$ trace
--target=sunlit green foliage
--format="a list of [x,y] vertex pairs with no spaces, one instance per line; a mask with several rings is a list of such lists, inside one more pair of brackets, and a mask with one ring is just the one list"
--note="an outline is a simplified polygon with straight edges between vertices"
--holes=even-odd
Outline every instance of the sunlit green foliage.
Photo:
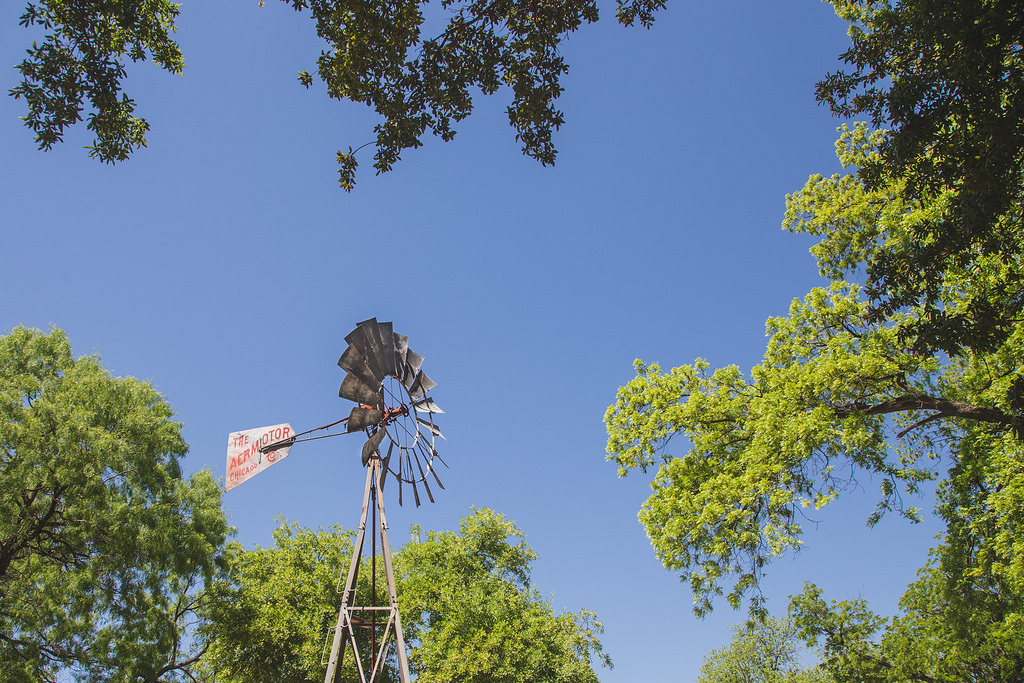
[[21,327],[0,338],[0,537],[0,679],[7,681],[52,681],[72,671],[82,681],[185,680],[204,648],[194,637],[209,594],[221,587],[228,561],[224,541],[230,532],[220,508],[220,489],[207,471],[182,480],[179,461],[187,449],[168,405],[149,384],[135,379],[110,377],[95,357],[72,358],[69,342],[59,329],[46,334]]
[[744,623],[733,628],[733,638],[729,646],[710,652],[701,667],[697,683],[830,683],[833,679],[821,668],[815,665],[802,667],[800,659],[802,646],[798,638],[798,631],[792,620],[767,617],[760,621]]
[[[949,192],[926,202],[906,199],[902,181],[872,188],[853,174],[811,177],[804,189],[788,198],[785,227],[821,238],[812,249],[822,273],[834,282],[793,303],[788,316],[768,319],[765,359],[746,375],[734,366],[712,371],[704,361],[666,371],[637,361],[637,377],[622,388],[607,414],[609,456],[624,474],[657,466],[652,493],[639,515],[662,562],[692,585],[697,614],[706,614],[723,592],[735,607],[746,597],[755,616],[765,612],[757,586],[765,564],[802,546],[802,509],[819,507],[868,478],[880,483],[879,502],[869,524],[892,510],[916,520],[920,512],[908,502],[923,481],[938,477],[936,509],[947,526],[929,566],[904,597],[901,616],[887,621],[856,602],[827,605],[812,585],[792,606],[804,636],[825,641],[825,668],[839,680],[1015,680],[1024,666],[1019,626],[1024,588],[1024,546],[1021,522],[1023,452],[1020,440],[1021,408],[1012,391],[1024,359],[1024,325],[1015,320],[1000,344],[986,351],[965,347],[954,357],[921,351],[915,325],[931,315],[928,302],[880,317],[858,286],[843,279],[862,277],[865,264],[918,238],[918,229],[946,211]],[[979,255],[965,270],[947,269],[936,299],[950,316],[969,311],[972,300],[1007,279],[1021,279],[1020,259],[1001,254]],[[885,137],[858,127],[844,130],[837,148],[842,162],[858,167],[878,159],[877,144]]]
[[[953,360],[917,353],[902,331],[913,310],[876,320],[858,286],[839,279],[892,241],[904,240],[931,209],[902,203],[895,189],[870,191],[852,175],[814,178],[788,202],[787,228],[823,236],[814,250],[823,273],[837,279],[829,289],[817,289],[792,305],[788,316],[768,319],[768,344],[764,360],[745,377],[736,366],[711,371],[703,360],[665,373],[655,364],[637,363],[637,377],[621,389],[607,416],[609,457],[619,465],[621,474],[658,465],[654,489],[640,516],[662,561],[692,583],[698,613],[706,613],[726,574],[737,577],[727,597],[734,606],[755,586],[765,562],[801,546],[801,508],[825,505],[858,477],[869,475],[880,481],[882,495],[873,521],[892,508],[914,519],[919,513],[901,497],[937,472],[939,454],[953,455],[967,428],[997,440],[1010,431],[1019,417],[1005,394],[1024,354],[1019,331],[993,354],[966,354]],[[849,162],[873,153],[866,131],[846,131],[840,142],[840,157]],[[950,311],[960,305],[959,291],[978,286],[976,275],[945,291]],[[679,458],[667,450],[670,439],[677,436],[688,438],[688,452]]]
[[463,519],[458,532],[430,532],[424,540],[415,529],[414,540],[403,547],[397,559],[400,570],[399,597],[403,618],[411,638],[419,642],[410,662],[421,680],[443,683],[560,681],[567,683],[597,683],[591,660],[603,665],[610,665],[597,638],[602,629],[591,611],[558,614],[530,583],[530,564],[536,557],[519,529],[502,515],[482,508]]
[[[400,612],[405,638],[411,646],[410,667],[420,680],[444,683],[562,681],[569,683],[597,682],[591,660],[608,665],[597,638],[602,629],[591,612],[557,614],[530,583],[530,564],[536,557],[514,524],[492,510],[480,509],[463,519],[458,532],[429,532],[424,540],[419,529],[413,528],[413,539],[395,554]],[[213,639],[206,663],[219,681],[322,681],[324,670],[321,658],[340,603],[336,588],[340,577],[348,571],[352,533],[339,529],[315,532],[285,525],[275,531],[275,547],[241,553],[237,567],[238,594],[214,607],[206,633]],[[358,595],[364,605],[370,590],[369,559],[365,553]],[[377,605],[387,604],[382,562],[378,560]],[[343,680],[355,680],[351,654],[348,649]],[[398,680],[392,660],[384,680]]]
[[[210,646],[203,663],[204,672],[215,680],[229,682],[322,681],[325,667],[321,663],[330,628],[335,624],[340,597],[337,591],[339,579],[347,570],[352,548],[352,533],[336,527],[318,532],[283,523],[274,531],[274,546],[241,552],[231,570],[237,589],[212,604],[202,635],[210,639]],[[354,680],[355,670],[349,656],[343,680]],[[362,576],[364,591],[367,576]]]

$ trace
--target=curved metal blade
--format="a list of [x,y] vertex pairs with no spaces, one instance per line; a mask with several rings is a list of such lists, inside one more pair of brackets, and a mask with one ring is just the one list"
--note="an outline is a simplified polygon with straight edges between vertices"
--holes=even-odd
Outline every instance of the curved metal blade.
[[[368,323],[371,321],[365,321],[344,338],[350,345],[355,347],[361,354],[366,364],[378,383],[383,379],[384,375],[377,361],[375,349],[376,344],[369,330]],[[371,319],[375,325],[375,319]]]
[[413,490],[416,507],[420,507],[420,501],[418,491],[416,487],[415,478],[412,468],[411,460],[408,451],[405,451],[406,467],[410,481]]
[[386,430],[381,428],[367,440],[362,449],[362,465],[365,467],[374,453],[377,449],[386,434]]
[[388,375],[394,377],[398,377],[398,371],[395,356],[395,336],[393,330],[393,326],[391,322],[382,322],[377,324],[377,330],[381,345],[380,348],[383,365],[382,369]]
[[423,453],[427,463],[428,470],[433,476],[438,486],[443,490],[445,489],[436,472],[436,469],[433,465],[433,458],[441,459],[437,452],[433,447],[426,444],[421,441],[417,441],[417,446]]
[[446,439],[437,426],[431,422],[418,417],[417,416],[417,421],[428,429],[433,435],[441,437]]
[[435,414],[443,413],[446,412],[439,408],[434,399],[428,397],[421,400],[413,402],[412,405],[419,411]]
[[346,376],[339,390],[339,397],[350,400],[362,405],[367,405],[378,408],[382,405],[380,397],[376,391],[368,386],[361,380],[349,371]]
[[380,486],[382,490],[383,490],[387,477],[389,464],[393,450],[395,445],[394,441],[390,441],[387,456],[383,458],[381,463]]
[[352,409],[347,424],[347,431],[352,432],[374,426],[380,423],[383,419],[384,414],[382,410],[371,408],[364,408],[360,406]]
[[406,370],[406,361],[408,350],[408,336],[402,335],[395,333],[394,338],[396,370],[396,377],[404,383]]
[[403,383],[407,389],[411,387],[417,376],[424,361],[424,357],[408,348],[406,359],[406,366],[403,379]]
[[414,399],[420,399],[424,397],[425,393],[438,385],[424,373],[421,370],[417,375],[415,380],[409,390],[410,396]]
[[376,377],[368,366],[363,353],[355,344],[350,343],[346,350],[339,359],[338,364],[342,369],[353,374],[365,384],[371,387],[380,385],[381,378]]
[[360,331],[361,329],[367,345],[363,349],[367,362],[371,369],[381,380],[387,373],[386,360],[382,349],[383,343],[379,328],[379,324],[375,317],[357,324]]
[[372,318],[358,323],[356,328],[345,337],[345,341],[356,346],[366,354],[368,350],[368,341],[365,335],[365,325],[371,322],[376,323],[376,318]]
[[434,500],[428,484],[427,483],[426,475],[423,469],[422,465],[420,460],[418,452],[415,457],[416,462],[420,475],[421,482],[424,488],[428,498],[431,503],[435,502]]

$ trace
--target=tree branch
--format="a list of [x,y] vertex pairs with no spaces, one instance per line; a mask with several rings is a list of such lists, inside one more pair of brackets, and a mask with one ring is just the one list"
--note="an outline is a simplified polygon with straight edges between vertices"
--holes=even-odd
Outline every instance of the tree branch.
[[837,417],[844,418],[857,414],[876,415],[919,410],[935,410],[937,414],[930,416],[912,427],[912,428],[931,420],[941,418],[959,418],[995,424],[1008,429],[1012,427],[1014,421],[1012,416],[996,408],[982,407],[942,398],[918,394],[909,394],[873,405],[860,401],[833,407],[833,410]]

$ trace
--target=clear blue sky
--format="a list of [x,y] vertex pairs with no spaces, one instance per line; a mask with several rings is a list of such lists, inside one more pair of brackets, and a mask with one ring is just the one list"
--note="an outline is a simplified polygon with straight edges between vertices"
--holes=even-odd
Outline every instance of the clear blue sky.
[[[838,171],[833,150],[837,122],[814,101],[813,88],[846,46],[845,26],[818,0],[671,2],[650,31],[620,27],[606,1],[601,22],[569,38],[558,164],[548,169],[521,155],[504,115],[508,95],[482,98],[451,144],[430,140],[383,176],[374,177],[367,148],[356,190],[347,196],[337,188],[334,152],[371,140],[372,112],[298,86],[295,72],[313,68],[320,48],[310,19],[278,3],[184,1],[177,35],[188,60],[184,76],[171,76],[146,63],[131,67],[126,89],[152,124],[149,148],[115,168],[94,163],[81,148],[90,141],[83,127],[50,153],[38,152],[19,119],[24,104],[0,97],[0,242],[4,256],[0,325],[65,328],[78,354],[98,353],[112,373],[150,379],[173,405],[191,448],[187,469],[211,468],[222,477],[228,432],[285,421],[302,430],[339,418],[350,408],[337,394],[344,335],[366,317],[389,320],[426,359],[424,368],[440,385],[431,393],[444,410],[442,454],[451,466],[436,504],[417,509],[388,500],[393,543],[404,543],[409,525],[451,530],[473,505],[494,508],[518,522],[539,554],[534,581],[559,609],[592,608],[607,627],[603,641],[616,666],[601,673],[603,682],[692,681],[706,652],[728,641],[728,626],[744,617],[723,605],[703,623],[691,616],[689,589],[658,564],[635,515],[650,489],[642,474],[621,481],[604,457],[603,414],[637,357],[669,367],[699,358],[749,369],[764,352],[764,322],[819,282],[807,239],[780,231],[785,194],[799,189],[811,173]],[[889,613],[931,544],[935,523],[912,527],[895,519],[864,529],[877,485],[865,481],[864,490],[825,509],[802,554],[771,565],[765,586],[776,611],[810,579],[835,599],[862,597]],[[363,479],[357,436],[296,445],[289,459],[225,496],[225,506],[242,544],[269,544],[277,515],[310,527],[357,523]],[[22,2],[0,6],[0,61],[4,92],[17,82],[16,64],[34,35],[16,25]]]

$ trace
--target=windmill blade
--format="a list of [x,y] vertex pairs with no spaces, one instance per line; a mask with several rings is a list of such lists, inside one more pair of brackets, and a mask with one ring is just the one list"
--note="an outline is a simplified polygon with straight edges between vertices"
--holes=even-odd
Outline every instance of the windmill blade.
[[438,436],[446,439],[437,426],[432,423],[432,421],[428,421],[421,418],[417,417],[417,421],[428,429],[434,436]]
[[362,330],[368,345],[363,350],[371,369],[380,374],[381,380],[387,373],[387,364],[383,350],[383,342],[379,327],[380,325],[374,317],[368,320],[358,324],[358,328]]
[[380,324],[374,318],[363,323],[366,336],[370,343],[370,347],[367,354],[370,358],[371,368],[375,365],[382,375],[387,375],[387,360],[383,349],[384,344],[380,329]]
[[438,486],[443,490],[445,490],[445,488],[441,482],[436,472],[436,468],[430,466],[430,472],[433,476]]
[[402,335],[395,333],[394,337],[396,372],[395,377],[404,383],[408,349],[408,336]]
[[435,414],[443,414],[444,412],[436,403],[432,398],[427,397],[421,400],[413,402],[412,405],[419,411]]
[[424,397],[425,393],[437,386],[437,383],[428,377],[424,372],[420,371],[417,375],[415,380],[409,390],[410,396],[414,399],[420,399]]
[[367,440],[362,449],[362,465],[365,467],[373,454],[379,446],[382,440],[387,433],[385,429],[381,428]]
[[413,490],[416,507],[420,507],[420,501],[412,468],[411,460],[408,451],[405,451],[406,467],[410,481]]
[[[376,355],[374,351],[374,341],[369,335],[367,323],[371,321],[365,321],[344,338],[351,346],[355,346],[361,353],[368,367],[378,383],[383,379],[384,375],[377,361]],[[375,323],[375,319],[370,319]]]
[[403,483],[402,468],[402,455],[403,451],[401,449],[398,455],[398,472],[396,476],[398,482],[399,490],[399,505],[402,506],[402,487]]
[[398,377],[398,371],[396,361],[395,336],[393,330],[393,326],[391,322],[383,322],[377,324],[377,330],[381,345],[381,352],[383,364],[382,368],[388,376]]
[[366,405],[379,408],[381,404],[381,399],[378,393],[349,371],[346,376],[339,390],[339,397],[353,401],[361,405]]
[[[433,458],[439,458],[437,452],[433,447],[423,443],[424,442],[417,442],[417,447],[424,453],[424,457],[428,462],[427,466],[429,474],[432,474],[438,486],[443,490],[445,489],[436,472],[436,468],[433,465]],[[425,451],[429,448],[429,454]]]
[[348,419],[347,426],[347,431],[352,432],[374,426],[378,424],[383,420],[384,414],[382,410],[358,406],[353,408]]
[[395,445],[394,441],[390,441],[387,456],[382,459],[381,465],[380,484],[381,490],[383,490],[387,477],[389,464],[393,450]]
[[366,325],[371,322],[376,323],[376,317],[363,321],[357,324],[356,328],[345,337],[345,341],[351,344],[355,344],[361,350],[365,352],[368,345],[367,340],[365,335],[366,331]]
[[417,376],[425,358],[408,348],[407,353],[405,373],[403,383],[407,389],[411,387]]
[[426,475],[423,469],[418,453],[417,453],[415,457],[417,467],[420,473],[420,478],[428,498],[431,503],[435,502],[429,487],[427,483]]
[[346,350],[339,359],[338,366],[354,375],[369,387],[378,386],[382,378],[376,377],[368,366],[363,353],[355,344],[350,343]]

